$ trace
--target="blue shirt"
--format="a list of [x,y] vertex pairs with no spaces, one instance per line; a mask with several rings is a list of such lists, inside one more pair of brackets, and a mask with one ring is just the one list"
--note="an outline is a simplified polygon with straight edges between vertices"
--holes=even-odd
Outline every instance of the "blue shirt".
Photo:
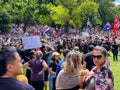
[[58,63],[56,71],[56,77],[60,71],[63,67],[64,60],[62,60]]

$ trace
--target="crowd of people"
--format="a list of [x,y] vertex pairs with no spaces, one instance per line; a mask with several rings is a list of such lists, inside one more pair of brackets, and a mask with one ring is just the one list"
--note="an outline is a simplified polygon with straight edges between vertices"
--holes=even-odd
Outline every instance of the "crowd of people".
[[[80,36],[79,38],[69,37],[75,35],[68,35],[70,36],[59,37],[57,38],[41,39],[42,46],[38,48],[33,48],[25,50],[24,47],[23,43],[21,39],[17,39],[17,41],[15,38],[11,39],[11,43],[4,45],[2,42],[0,53],[0,89],[3,90],[9,90],[7,89],[16,90],[68,90],[114,90],[114,77],[112,72],[109,67],[110,67],[110,62],[108,58],[110,50],[112,52],[113,56],[113,61],[118,61],[118,57],[119,45],[115,40],[119,40],[119,36],[107,36],[103,37],[94,35],[90,35],[90,36],[85,38]],[[26,68],[26,72],[24,76],[23,74],[23,68]]]

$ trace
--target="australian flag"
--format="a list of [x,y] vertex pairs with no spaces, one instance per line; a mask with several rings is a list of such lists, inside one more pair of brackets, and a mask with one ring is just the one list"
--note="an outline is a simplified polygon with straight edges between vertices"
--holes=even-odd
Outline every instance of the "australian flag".
[[110,23],[108,22],[107,22],[103,29],[105,30],[103,31],[108,31],[111,27]]

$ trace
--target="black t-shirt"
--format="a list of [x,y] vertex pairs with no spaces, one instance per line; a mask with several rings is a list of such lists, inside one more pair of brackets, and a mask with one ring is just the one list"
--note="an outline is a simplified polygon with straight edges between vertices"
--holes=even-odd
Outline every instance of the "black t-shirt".
[[53,68],[52,69],[52,71],[56,72],[57,64],[55,62],[51,61],[49,67]]
[[13,78],[0,78],[0,90],[35,90],[33,87],[28,84],[21,82]]
[[48,65],[48,59],[49,53],[47,52],[43,52],[43,56],[42,58]]

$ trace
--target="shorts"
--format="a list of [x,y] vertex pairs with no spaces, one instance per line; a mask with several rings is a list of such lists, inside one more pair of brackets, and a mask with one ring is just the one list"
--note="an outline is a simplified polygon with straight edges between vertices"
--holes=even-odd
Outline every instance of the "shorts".
[[48,70],[47,70],[43,73],[45,73],[44,77],[44,81],[48,81],[48,73],[49,75]]

